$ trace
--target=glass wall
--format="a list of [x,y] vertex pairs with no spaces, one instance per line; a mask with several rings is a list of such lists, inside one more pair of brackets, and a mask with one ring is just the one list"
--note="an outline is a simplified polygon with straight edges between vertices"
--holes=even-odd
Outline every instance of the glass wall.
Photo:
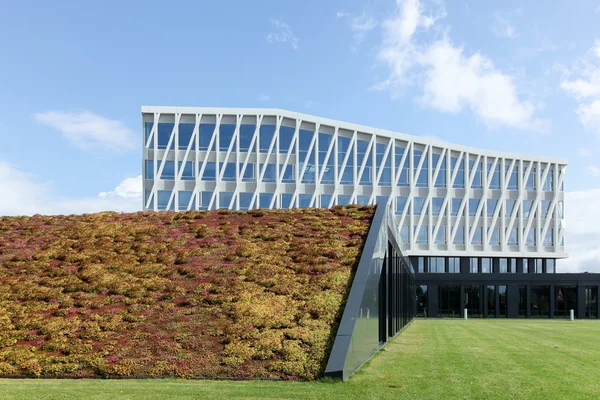
[[460,317],[462,312],[461,311],[462,308],[460,302],[460,285],[440,285],[438,289],[438,302],[439,306],[438,311],[438,316],[443,317]]
[[558,285],[554,287],[555,293],[555,302],[554,317],[570,317],[570,310],[573,309],[577,318],[577,287],[574,285]]
[[532,285],[530,288],[530,309],[531,317],[550,317],[550,286],[544,285]]
[[519,304],[518,309],[518,313],[519,317],[527,317],[527,286],[519,286],[518,288]]
[[486,317],[490,318],[491,317],[496,317],[496,287],[493,285],[488,285],[487,287],[486,285],[487,297],[487,310]]
[[498,317],[507,317],[507,306],[508,302],[507,295],[507,286],[505,285],[499,285],[498,288],[498,296],[499,310]]
[[598,318],[597,298],[598,296],[598,286],[585,286],[585,293],[586,306],[585,317],[587,318]]
[[417,316],[423,317],[427,317],[428,291],[428,285],[420,285],[416,287],[417,293]]
[[465,304],[465,308],[467,308],[467,312],[469,317],[479,318],[483,317],[483,294],[484,286],[478,285],[464,285]]

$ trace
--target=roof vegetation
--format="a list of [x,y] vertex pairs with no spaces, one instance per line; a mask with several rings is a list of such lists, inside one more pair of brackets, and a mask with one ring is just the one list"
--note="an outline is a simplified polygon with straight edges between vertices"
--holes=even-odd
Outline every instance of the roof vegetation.
[[0,217],[0,376],[109,377],[259,378],[316,379],[322,374],[356,265],[374,212],[374,207],[349,206],[320,209],[184,212],[105,213],[64,216]]

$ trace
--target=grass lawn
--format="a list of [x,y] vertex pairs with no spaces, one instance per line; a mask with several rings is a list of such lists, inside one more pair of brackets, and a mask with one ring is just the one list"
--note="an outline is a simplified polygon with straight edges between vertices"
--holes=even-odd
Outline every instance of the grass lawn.
[[0,379],[0,399],[123,399],[254,398],[289,399],[297,398],[334,399],[363,398],[402,399],[596,399],[600,397],[600,321],[529,320],[416,320],[347,382],[216,381],[164,380],[48,380]]

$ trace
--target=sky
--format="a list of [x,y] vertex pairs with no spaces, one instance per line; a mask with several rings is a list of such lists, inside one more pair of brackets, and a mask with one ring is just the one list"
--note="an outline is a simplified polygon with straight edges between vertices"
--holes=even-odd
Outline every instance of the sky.
[[566,247],[571,257],[558,263],[559,272],[600,271],[600,1],[561,2],[404,0],[290,1],[104,1],[100,2],[0,0],[0,209],[0,215],[67,214],[107,210],[140,211],[142,151],[141,105],[279,108],[486,149],[566,158],[569,162],[565,183]]

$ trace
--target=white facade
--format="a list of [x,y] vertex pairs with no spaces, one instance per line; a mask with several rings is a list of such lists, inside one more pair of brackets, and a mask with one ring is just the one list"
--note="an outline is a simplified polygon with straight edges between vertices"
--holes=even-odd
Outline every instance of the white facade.
[[407,255],[486,257],[533,257],[564,258],[564,197],[563,188],[566,160],[475,149],[460,145],[276,109],[251,109],[142,106],[144,138],[144,210],[188,210],[226,208],[237,209],[307,207],[329,207],[339,204],[372,204],[391,195],[396,203],[396,217]]

